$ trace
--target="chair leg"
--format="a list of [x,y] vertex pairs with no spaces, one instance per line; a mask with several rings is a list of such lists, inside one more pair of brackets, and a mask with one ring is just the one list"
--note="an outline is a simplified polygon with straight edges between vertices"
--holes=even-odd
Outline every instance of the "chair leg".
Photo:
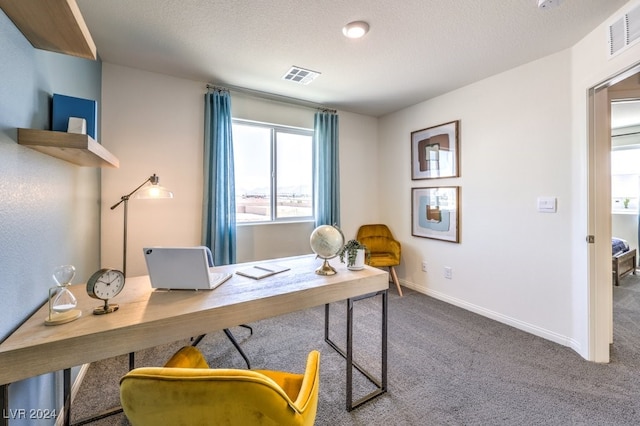
[[206,335],[204,334],[202,335],[200,335],[195,338],[191,338],[192,342],[191,346],[197,346]]
[[251,326],[244,324],[240,324],[240,326],[249,330],[250,330],[250,334],[252,337],[253,332],[253,328]]
[[[225,328],[223,330],[226,335],[233,345],[237,350],[240,354],[246,363],[249,370],[251,368],[250,363],[248,358],[233,335],[230,330]],[[205,336],[204,334],[192,339],[192,346],[197,346],[200,342]],[[252,327],[245,325],[240,325],[250,330],[252,335],[253,332]]]
[[243,358],[247,364],[247,368],[250,369],[250,363],[248,358],[238,343],[233,335],[230,330],[225,328],[224,330],[223,330],[231,342]]
[[403,295],[399,281],[395,270],[394,266],[390,266],[389,268],[392,279],[396,286],[399,294],[402,298]]

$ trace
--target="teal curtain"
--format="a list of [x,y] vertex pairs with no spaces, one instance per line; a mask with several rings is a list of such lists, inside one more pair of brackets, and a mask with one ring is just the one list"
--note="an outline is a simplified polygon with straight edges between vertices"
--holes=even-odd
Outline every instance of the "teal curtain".
[[205,96],[204,184],[202,239],[202,244],[212,249],[215,266],[236,263],[236,219],[234,165],[232,131],[231,102],[228,90],[212,89]]
[[317,111],[314,118],[314,155],[315,213],[316,226],[340,224],[339,157],[338,116],[334,111]]

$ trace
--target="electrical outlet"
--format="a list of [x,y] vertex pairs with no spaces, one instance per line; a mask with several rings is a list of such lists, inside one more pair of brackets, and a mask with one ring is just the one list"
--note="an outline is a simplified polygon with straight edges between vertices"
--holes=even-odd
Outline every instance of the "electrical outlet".
[[444,278],[448,279],[452,279],[452,268],[447,266],[445,266],[444,269]]
[[427,272],[427,263],[428,262],[424,261],[422,263],[422,270],[423,272]]

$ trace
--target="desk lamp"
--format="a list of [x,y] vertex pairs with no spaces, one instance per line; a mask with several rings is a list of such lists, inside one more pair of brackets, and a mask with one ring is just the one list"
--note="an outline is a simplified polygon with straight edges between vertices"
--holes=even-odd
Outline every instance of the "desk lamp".
[[173,198],[173,193],[167,189],[159,185],[159,178],[155,173],[128,194],[122,196],[120,200],[109,209],[113,210],[123,203],[124,205],[124,220],[123,243],[123,260],[122,271],[126,278],[127,245],[127,228],[128,206],[128,201],[132,195],[136,194],[135,198],[143,199],[164,198]]

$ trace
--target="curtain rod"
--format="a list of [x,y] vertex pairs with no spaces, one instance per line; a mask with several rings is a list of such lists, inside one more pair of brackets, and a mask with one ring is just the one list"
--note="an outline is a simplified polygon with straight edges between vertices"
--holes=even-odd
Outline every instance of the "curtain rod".
[[270,93],[231,85],[223,86],[208,83],[205,87],[209,90],[222,90],[233,91],[264,99],[270,100],[287,104],[291,104],[312,109],[320,110],[324,112],[337,113],[337,110],[325,107],[325,106],[313,102],[277,94]]

